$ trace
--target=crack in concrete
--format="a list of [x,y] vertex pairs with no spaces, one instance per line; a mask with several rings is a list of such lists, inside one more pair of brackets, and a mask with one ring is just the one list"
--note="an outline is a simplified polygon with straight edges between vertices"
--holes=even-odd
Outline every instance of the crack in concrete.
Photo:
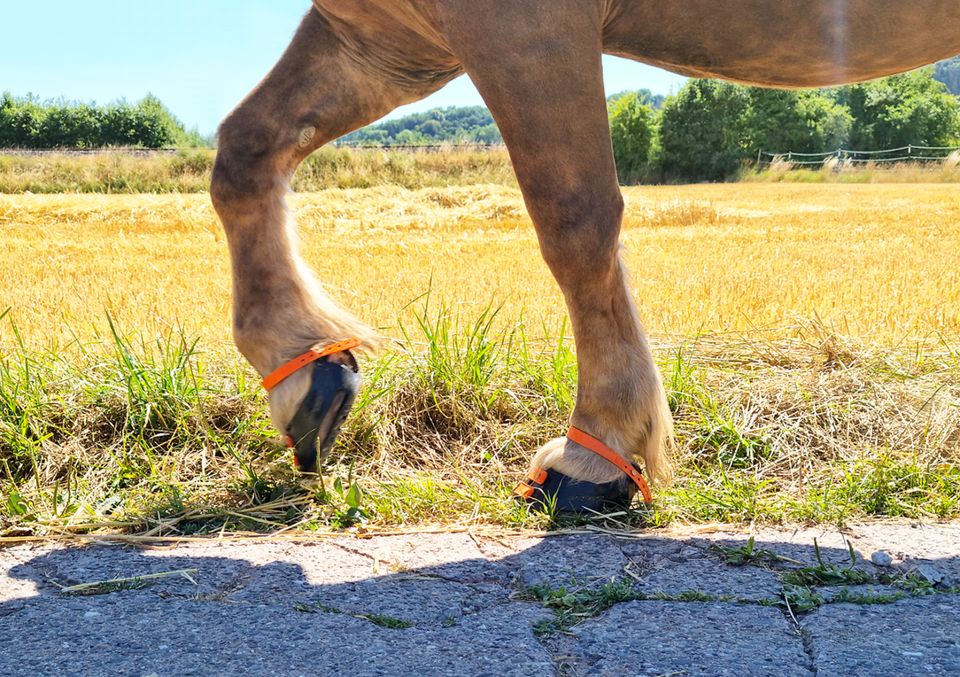
[[808,630],[801,625],[797,629],[797,633],[801,640],[804,653],[808,661],[806,667],[810,672],[813,677],[818,676],[817,656],[813,644],[813,640]]

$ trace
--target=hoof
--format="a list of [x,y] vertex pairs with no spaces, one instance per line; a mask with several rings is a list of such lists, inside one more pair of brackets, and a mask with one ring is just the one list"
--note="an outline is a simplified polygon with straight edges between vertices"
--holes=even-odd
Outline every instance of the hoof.
[[345,363],[331,361],[327,356],[311,364],[311,383],[307,394],[286,429],[287,446],[294,449],[294,462],[300,472],[316,472],[318,461],[324,458],[332,447],[341,426],[354,403],[360,386],[359,368],[354,357],[347,350],[339,354],[346,358]]
[[618,479],[607,483],[596,483],[578,480],[555,470],[550,471],[538,470],[531,473],[529,477],[516,488],[515,495],[530,504],[536,510],[570,514],[595,513],[622,511],[629,507],[636,493],[636,487],[631,481]]

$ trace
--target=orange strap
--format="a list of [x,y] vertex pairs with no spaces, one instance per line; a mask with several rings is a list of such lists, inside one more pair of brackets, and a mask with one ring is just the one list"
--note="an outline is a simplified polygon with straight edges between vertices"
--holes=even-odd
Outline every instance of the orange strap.
[[576,443],[599,455],[622,470],[637,486],[642,494],[645,503],[652,503],[652,495],[648,484],[640,471],[597,438],[571,425],[567,433],[567,438]]
[[529,471],[526,479],[520,482],[514,490],[513,494],[525,498],[529,498],[534,494],[535,488],[526,483],[527,479],[537,484],[543,484],[546,480],[548,476],[547,471],[539,467],[535,467]]
[[361,345],[361,341],[356,338],[352,338],[333,343],[319,350],[311,350],[294,358],[281,366],[263,379],[262,384],[268,392],[296,371],[317,360],[332,354],[352,349]]

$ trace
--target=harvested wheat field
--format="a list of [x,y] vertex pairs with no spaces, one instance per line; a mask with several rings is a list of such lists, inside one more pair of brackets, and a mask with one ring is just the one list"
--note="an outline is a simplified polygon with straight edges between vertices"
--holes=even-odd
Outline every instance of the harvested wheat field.
[[[537,251],[536,239],[516,189],[494,185],[409,190],[389,186],[293,195],[304,254],[332,294],[391,339],[385,352],[362,362],[368,383],[320,488],[300,488],[268,422],[254,373],[237,359],[229,337],[229,266],[225,242],[206,195],[0,195],[0,312],[8,308],[0,330],[0,534],[117,530],[157,535],[221,530],[482,523],[531,526],[542,522],[507,498],[536,445],[561,431],[572,404],[575,364],[560,295]],[[661,524],[673,521],[840,521],[862,515],[955,516],[960,510],[960,197],[956,185],[753,184],[625,189],[624,249],[642,318],[652,336],[677,424],[677,480],[659,492],[655,509],[605,519]]]

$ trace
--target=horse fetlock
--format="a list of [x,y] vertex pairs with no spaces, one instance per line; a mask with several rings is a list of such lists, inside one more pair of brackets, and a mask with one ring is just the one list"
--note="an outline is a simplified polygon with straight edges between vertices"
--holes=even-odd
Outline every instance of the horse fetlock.
[[621,478],[621,471],[604,459],[565,437],[559,437],[549,441],[538,450],[531,463],[532,467],[561,473],[577,480],[601,484],[615,481]]

